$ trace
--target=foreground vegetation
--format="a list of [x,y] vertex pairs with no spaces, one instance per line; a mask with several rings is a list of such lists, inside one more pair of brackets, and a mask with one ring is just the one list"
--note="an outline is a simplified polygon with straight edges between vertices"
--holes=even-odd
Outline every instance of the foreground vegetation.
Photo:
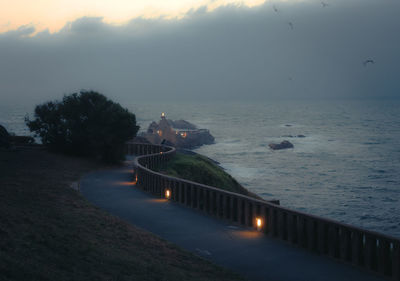
[[98,158],[108,162],[118,162],[123,160],[125,155],[125,142],[135,137],[139,127],[136,123],[136,116],[120,105],[110,100],[102,94],[91,91],[82,91],[79,93],[74,93],[69,95],[65,95],[61,101],[52,101],[36,106],[33,121],[26,117],[26,123],[29,128],[36,136],[40,137],[42,143],[51,150],[63,152],[70,155],[75,155]]
[[84,173],[104,166],[88,160],[58,155],[39,150],[28,149],[23,151],[0,151],[0,280],[177,280],[243,280],[238,276],[189,253],[149,233],[108,214],[87,202],[78,192],[70,187],[70,183],[77,180]]
[[155,169],[158,171],[173,176],[189,180],[203,184],[223,189],[229,191],[253,197],[259,199],[260,197],[250,192],[238,183],[232,176],[227,173],[220,167],[207,157],[197,154],[186,154],[178,151],[175,156],[166,164]]

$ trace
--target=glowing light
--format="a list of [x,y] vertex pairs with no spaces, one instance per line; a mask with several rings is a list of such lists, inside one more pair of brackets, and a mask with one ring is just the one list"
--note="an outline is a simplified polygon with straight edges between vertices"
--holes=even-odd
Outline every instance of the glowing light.
[[256,226],[258,231],[259,231],[261,230],[263,225],[263,221],[262,218],[258,217],[256,219]]
[[136,185],[138,181],[138,178],[136,174],[134,181],[133,180],[132,185]]
[[171,193],[170,189],[166,189],[165,192],[165,197],[166,199],[170,199],[171,195]]
[[163,111],[161,114],[161,118],[165,118],[165,113]]
[[161,130],[157,130],[157,134],[160,136],[162,136],[162,131]]
[[182,132],[180,133],[181,137],[186,138],[187,134],[186,132]]

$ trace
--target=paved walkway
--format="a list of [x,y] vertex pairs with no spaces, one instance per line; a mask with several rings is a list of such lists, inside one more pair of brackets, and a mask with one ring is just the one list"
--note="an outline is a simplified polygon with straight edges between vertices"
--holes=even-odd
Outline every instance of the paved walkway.
[[151,232],[186,249],[227,268],[240,273],[251,280],[288,281],[337,280],[358,280],[362,281],[385,280],[377,276],[365,272],[351,266],[337,262],[329,258],[317,255],[268,237],[251,229],[233,226],[226,222],[218,220],[174,202],[158,199],[129,184],[132,177],[130,173],[132,169],[129,166],[115,170],[100,171],[88,174],[81,180],[80,187],[82,194],[90,201],[101,208],[135,225]]

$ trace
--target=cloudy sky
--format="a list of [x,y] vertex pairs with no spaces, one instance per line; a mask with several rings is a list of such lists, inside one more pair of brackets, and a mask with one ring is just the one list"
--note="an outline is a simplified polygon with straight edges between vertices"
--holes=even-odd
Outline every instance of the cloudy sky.
[[[197,0],[139,1],[117,0],[112,1],[44,0],[0,0],[0,102],[11,103],[25,101],[40,102],[45,100],[59,98],[64,94],[83,89],[97,90],[119,101],[166,99],[201,100],[266,100],[271,99],[400,98],[400,0],[353,0],[253,1],[211,1]],[[362,63],[371,59],[375,63]]]

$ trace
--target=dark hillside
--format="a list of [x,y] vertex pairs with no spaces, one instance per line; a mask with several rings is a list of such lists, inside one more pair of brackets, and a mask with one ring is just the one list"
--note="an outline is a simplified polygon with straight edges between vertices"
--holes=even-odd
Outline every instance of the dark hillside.
[[238,276],[189,253],[149,233],[110,215],[88,203],[78,192],[70,187],[71,182],[78,180],[81,175],[91,170],[106,167],[87,160],[48,153],[43,150],[11,151],[0,150],[0,280],[47,280],[51,281],[78,280],[243,280]]

